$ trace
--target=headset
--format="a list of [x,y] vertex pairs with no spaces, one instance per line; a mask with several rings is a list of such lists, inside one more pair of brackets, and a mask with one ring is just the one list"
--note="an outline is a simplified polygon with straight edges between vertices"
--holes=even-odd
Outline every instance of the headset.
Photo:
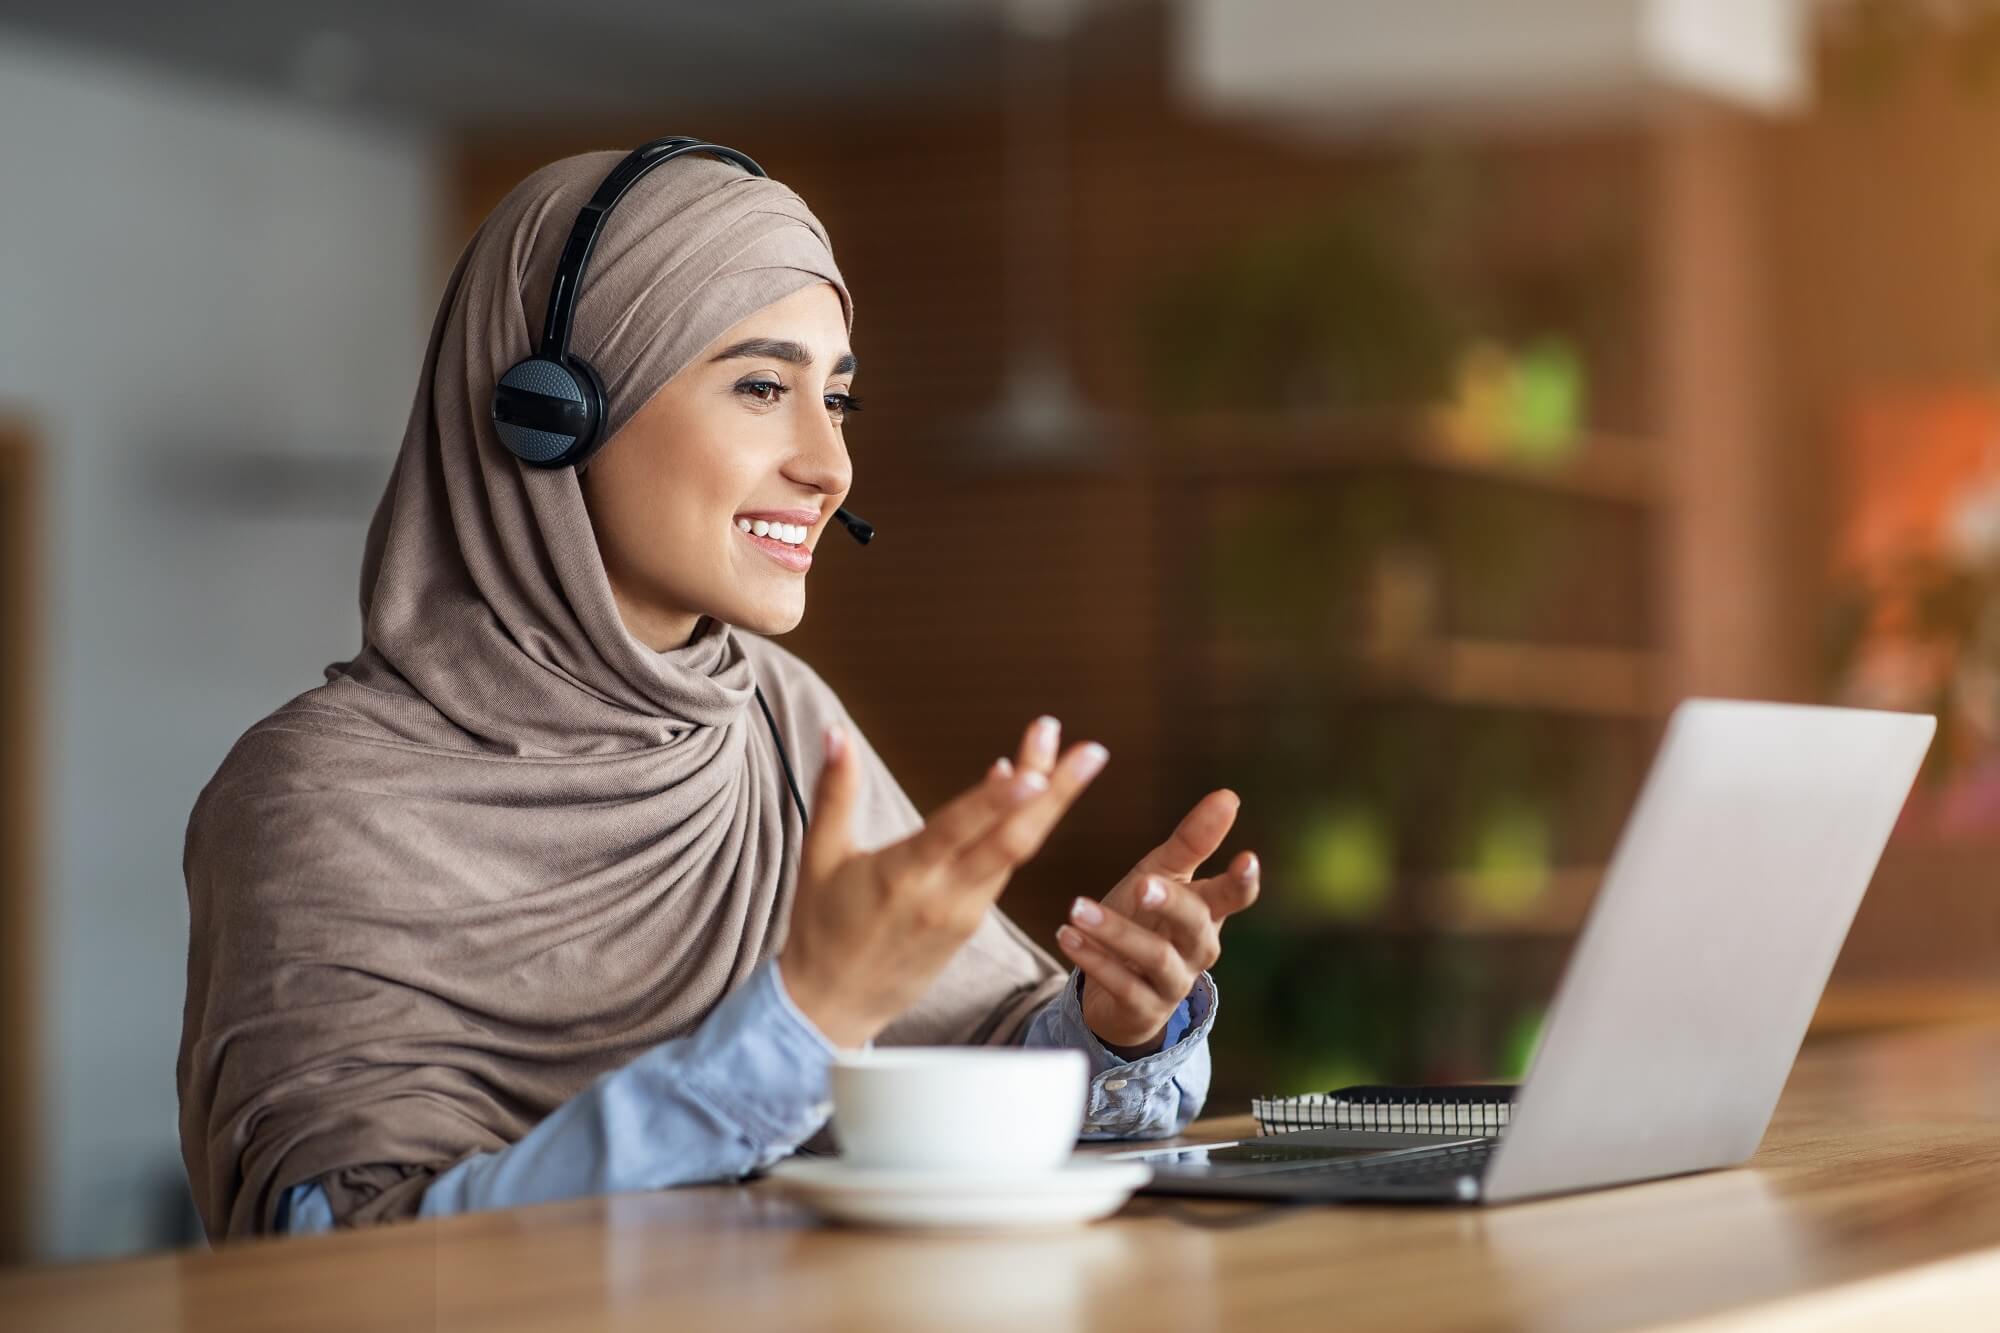
[[[509,368],[495,386],[491,415],[496,433],[508,451],[527,465],[544,468],[582,467],[601,445],[607,397],[601,376],[589,362],[569,349],[577,295],[588,259],[609,211],[627,191],[650,171],[680,156],[700,152],[737,164],[756,177],[768,175],[754,160],[740,151],[687,136],[669,136],[652,140],[631,152],[609,173],[577,217],[557,265],[539,346],[536,353]],[[808,815],[774,718],[759,685],[755,693],[777,746],[788,786],[804,823]],[[859,544],[872,541],[874,527],[842,507],[834,514]]]

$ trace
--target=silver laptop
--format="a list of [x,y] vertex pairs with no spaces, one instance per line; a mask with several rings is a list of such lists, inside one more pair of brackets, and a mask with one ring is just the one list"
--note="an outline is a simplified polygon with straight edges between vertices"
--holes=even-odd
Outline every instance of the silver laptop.
[[1149,1192],[1269,1198],[1499,1203],[1733,1165],[1751,1156],[1763,1135],[1844,938],[1935,732],[1931,715],[1720,700],[1689,700],[1677,706],[1569,961],[1506,1129],[1491,1137],[1414,1136],[1335,1130],[1301,1130],[1204,1148],[1142,1150],[1119,1154],[1154,1166]]

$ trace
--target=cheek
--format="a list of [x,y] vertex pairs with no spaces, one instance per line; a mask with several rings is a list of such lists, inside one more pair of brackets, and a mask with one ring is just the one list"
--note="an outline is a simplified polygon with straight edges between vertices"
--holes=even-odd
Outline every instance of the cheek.
[[679,401],[668,411],[660,404],[643,435],[607,448],[587,474],[587,487],[616,528],[614,539],[631,561],[656,577],[701,578],[700,570],[720,570],[740,545],[732,529],[737,511],[769,505],[784,497],[775,463],[760,471],[759,434],[754,421],[727,405]]
[[689,496],[675,483],[670,451],[647,439],[616,442],[634,448],[607,448],[584,474],[583,485],[598,543],[609,561],[627,573],[657,578],[663,571],[685,562],[691,542]]

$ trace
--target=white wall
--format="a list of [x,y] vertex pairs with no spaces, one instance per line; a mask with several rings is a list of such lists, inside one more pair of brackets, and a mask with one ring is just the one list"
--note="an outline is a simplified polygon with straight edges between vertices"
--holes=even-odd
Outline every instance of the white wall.
[[164,458],[205,446],[357,457],[384,479],[407,416],[432,312],[451,256],[437,256],[438,150],[425,135],[0,35],[0,404],[38,416],[48,450],[45,803],[41,949],[43,1169],[40,1248],[46,1257],[100,1256],[155,1244],[158,1185],[179,1171],[174,1066],[185,980],[187,914],[179,856],[193,798],[242,729],[358,647],[357,577],[367,502],[253,516],[189,499],[160,484]]

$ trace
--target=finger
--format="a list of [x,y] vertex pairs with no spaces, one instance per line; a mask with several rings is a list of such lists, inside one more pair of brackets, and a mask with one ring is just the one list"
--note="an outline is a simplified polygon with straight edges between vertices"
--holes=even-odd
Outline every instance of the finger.
[[967,790],[934,813],[922,829],[883,851],[886,869],[892,875],[944,869],[962,850],[991,832],[1010,812],[1048,791],[1050,778],[1038,773],[1014,773],[1003,758],[988,769],[980,784]]
[[1194,881],[1189,887],[1205,902],[1213,920],[1219,923],[1230,915],[1248,908],[1257,900],[1261,887],[1261,866],[1254,852],[1246,850],[1233,859],[1230,870],[1223,874]]
[[1211,965],[1220,955],[1219,933],[1207,901],[1190,886],[1149,875],[1140,890],[1138,900],[1152,920],[1133,919],[1136,925],[1165,935],[1192,969],[1199,972]]
[[1138,1014],[1169,1013],[1179,1002],[1178,998],[1171,1000],[1160,994],[1137,972],[1072,926],[1063,926],[1057,930],[1057,939],[1064,952],[1084,974],[1091,985],[1107,992],[1128,1009]]
[[1153,873],[1186,881],[1191,878],[1205,860],[1215,852],[1234,823],[1241,799],[1227,788],[1209,793],[1184,816],[1168,839],[1142,859],[1135,869],[1141,874]]
[[1016,767],[1021,771],[1038,771],[1048,775],[1053,770],[1059,750],[1061,725],[1058,719],[1048,714],[1035,719],[1024,732],[1016,760]]
[[1193,987],[1195,971],[1167,935],[1143,927],[1116,911],[1086,898],[1078,898],[1072,905],[1069,924],[1083,933],[1090,941],[1117,957],[1162,997],[1171,997],[1174,1004]]
[[[957,882],[983,885],[993,881],[992,892],[996,898],[1006,874],[1036,854],[1052,828],[1108,760],[1108,751],[1095,741],[1075,745],[1057,764],[1043,793],[1021,804],[958,854],[949,871]],[[1016,780],[1041,778],[1041,774],[1023,773]]]
[[853,853],[853,812],[859,785],[859,774],[851,739],[839,724],[827,727],[823,737],[825,758],[814,795],[813,812],[801,849],[801,878],[807,882],[821,882]]

